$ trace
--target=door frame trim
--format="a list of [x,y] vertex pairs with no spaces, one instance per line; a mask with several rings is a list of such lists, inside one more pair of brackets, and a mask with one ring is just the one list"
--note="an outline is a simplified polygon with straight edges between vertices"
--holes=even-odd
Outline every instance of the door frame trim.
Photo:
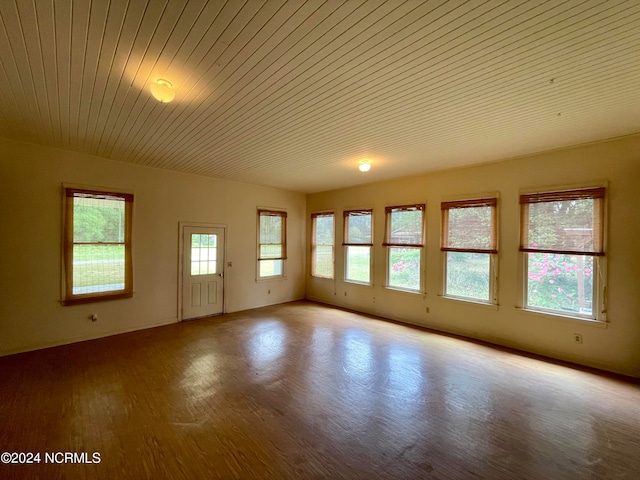
[[183,287],[184,253],[184,230],[186,227],[205,228],[219,228],[224,230],[223,261],[223,272],[225,272],[222,278],[223,285],[222,304],[222,314],[227,313],[227,301],[226,288],[227,284],[226,267],[227,250],[228,240],[227,241],[228,228],[227,224],[198,222],[179,221],[178,242],[178,287],[177,310],[177,316],[178,322],[183,322]]

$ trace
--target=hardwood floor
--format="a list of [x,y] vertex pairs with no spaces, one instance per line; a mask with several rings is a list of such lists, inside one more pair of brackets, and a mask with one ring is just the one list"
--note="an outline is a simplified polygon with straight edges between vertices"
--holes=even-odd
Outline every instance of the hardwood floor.
[[[41,463],[26,465],[0,464],[0,478],[194,479],[226,478],[329,479],[587,479],[640,478],[640,386],[624,379],[547,362],[482,345],[308,302],[297,302],[0,358],[0,452],[41,452]],[[97,451],[100,463],[46,463],[45,452],[86,452],[89,461]]]

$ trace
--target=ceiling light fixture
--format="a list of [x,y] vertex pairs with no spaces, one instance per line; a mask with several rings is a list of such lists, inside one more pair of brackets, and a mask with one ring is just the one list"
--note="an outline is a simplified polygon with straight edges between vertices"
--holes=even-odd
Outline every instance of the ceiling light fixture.
[[370,170],[371,166],[371,164],[369,160],[362,160],[364,161],[360,161],[360,163],[358,167],[361,172],[367,172]]
[[153,96],[155,98],[162,103],[167,103],[172,101],[175,97],[175,92],[172,87],[172,83],[164,79],[158,79],[156,82],[151,84],[150,89]]

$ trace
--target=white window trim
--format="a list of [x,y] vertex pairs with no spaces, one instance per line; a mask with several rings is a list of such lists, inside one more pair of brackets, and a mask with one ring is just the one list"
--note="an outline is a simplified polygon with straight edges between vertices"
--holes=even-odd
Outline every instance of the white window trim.
[[[286,258],[282,259],[282,273],[278,275],[264,276],[260,276],[260,217],[259,210],[268,210],[276,212],[281,212],[285,214],[285,218],[287,218],[287,210],[282,208],[262,206],[258,206],[256,210],[256,259],[255,263],[256,267],[255,276],[255,282],[260,283],[287,280],[286,271]],[[287,240],[288,221],[285,220],[284,225],[284,243],[286,246]]]
[[[386,273],[384,289],[413,294],[422,295],[426,294],[425,283],[425,269],[424,267],[425,263],[426,250],[425,246],[420,247],[385,246],[385,273]],[[404,288],[392,285],[390,285],[389,277],[390,271],[390,254],[392,248],[413,248],[420,251],[420,285],[419,289]]]
[[[439,292],[438,296],[453,301],[486,306],[499,307],[499,260],[500,250],[498,247],[498,253],[489,253],[490,258],[489,301],[470,297],[451,295],[446,293],[447,281],[447,251],[441,251],[441,279]],[[448,202],[495,198],[497,202],[496,207],[495,225],[496,245],[500,246],[500,217],[501,203],[500,192],[494,191],[490,192],[477,193],[472,195],[459,195],[442,197],[441,202]],[[441,224],[439,229],[443,230],[442,219],[440,219]]]
[[[310,215],[311,220],[310,241],[310,256],[309,275],[314,278],[318,279],[335,281],[336,271],[335,265],[336,261],[336,240],[337,236],[336,225],[336,216],[335,211],[328,211],[312,212]],[[314,234],[315,230],[314,225],[316,219],[318,215],[333,215],[333,232],[332,255],[333,259],[332,266],[332,277],[314,275],[314,251],[315,241]]]
[[359,245],[344,245],[344,282],[347,283],[364,286],[373,286],[373,264],[374,266],[373,257],[373,246],[367,245],[360,245],[361,247],[368,247],[370,251],[369,260],[370,258],[369,267],[369,274],[370,282],[363,282],[355,280],[349,279],[347,277],[348,256],[347,252],[349,246],[355,247],[359,246]]
[[[426,295],[426,275],[425,271],[426,257],[426,217],[427,207],[426,202],[412,204],[412,203],[392,205],[385,207],[385,220],[384,224],[385,230],[384,242],[388,241],[386,228],[388,220],[386,208],[400,208],[406,206],[421,205],[425,208],[422,209],[422,246],[418,247],[414,246],[388,245],[384,245],[385,251],[385,281],[383,288],[393,291],[417,295]],[[403,288],[398,286],[390,285],[389,277],[390,275],[390,258],[391,248],[414,248],[420,250],[420,285],[418,289]]]
[[[548,187],[521,189],[518,194],[518,198],[522,195],[549,192],[555,192],[605,187],[607,193],[604,199],[603,218],[603,242],[604,256],[593,256],[594,286],[592,304],[593,312],[591,316],[552,310],[527,306],[528,278],[528,252],[518,252],[520,258],[518,270],[519,282],[518,300],[516,310],[530,314],[553,318],[568,320],[575,320],[589,324],[607,324],[608,281],[607,266],[608,222],[609,182],[605,180],[589,183],[573,184]],[[518,221],[521,221],[520,205],[518,203]]]
[[[370,287],[374,286],[373,280],[374,276],[374,251],[373,247],[375,222],[374,219],[374,209],[370,205],[365,207],[356,207],[343,209],[343,217],[342,222],[343,236],[342,234],[343,242],[343,282],[355,285]],[[371,210],[371,245],[345,245],[344,242],[346,239],[347,230],[345,228],[345,221],[344,212],[360,211],[361,210]],[[369,282],[363,282],[347,279],[348,256],[347,252],[349,246],[366,246],[370,249],[369,261]]]
[[519,268],[520,278],[519,301],[516,308],[524,311],[547,316],[566,318],[590,322],[594,322],[607,323],[607,287],[606,283],[607,275],[607,263],[606,256],[593,256],[594,286],[592,303],[593,311],[592,315],[582,315],[578,313],[564,312],[544,308],[527,306],[528,278],[528,252],[518,252],[520,256]]
[[[61,194],[62,198],[61,207],[61,216],[62,220],[61,229],[61,246],[60,269],[60,304],[64,305],[67,300],[66,279],[65,236],[65,226],[67,221],[66,214],[66,189],[72,189],[87,190],[91,191],[109,193],[133,195],[135,199],[135,190],[112,187],[98,186],[93,185],[63,182],[61,185]],[[131,288],[131,296],[135,295],[135,276],[133,271],[135,267],[135,224],[134,220],[136,217],[135,211],[137,202],[133,201],[131,211],[131,238],[130,242],[131,256],[132,281]],[[69,305],[114,300],[119,298],[116,294],[112,297],[107,295],[101,298],[97,296],[85,302],[70,302]]]
[[472,297],[468,297],[449,294],[446,293],[447,281],[447,254],[451,252],[441,251],[442,270],[441,291],[439,296],[451,300],[497,307],[499,305],[498,300],[498,254],[489,254],[490,271],[489,286],[489,301]]

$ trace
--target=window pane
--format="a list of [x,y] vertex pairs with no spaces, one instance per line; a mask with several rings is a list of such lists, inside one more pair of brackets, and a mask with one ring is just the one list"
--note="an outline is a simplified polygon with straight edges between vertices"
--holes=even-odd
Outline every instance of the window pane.
[[333,256],[334,234],[334,218],[333,214],[327,214],[322,216],[312,216],[314,237],[312,241],[312,275],[320,277],[333,278]]
[[260,244],[278,244],[282,243],[282,217],[278,216],[264,215],[260,215]]
[[594,243],[594,199],[580,199],[578,200],[570,200],[534,203],[528,204],[529,214],[528,243],[524,247],[561,251],[593,252],[596,247]]
[[529,253],[527,265],[528,278],[527,299],[527,307],[550,309],[560,312],[575,313],[593,315],[593,256],[569,255],[542,253]]
[[278,258],[282,257],[282,245],[260,245],[260,259]]
[[314,260],[314,267],[313,271],[314,275],[318,276],[327,277],[333,277],[333,246],[324,246],[316,246],[314,252],[315,253]]
[[368,244],[372,243],[371,224],[371,214],[356,214],[347,216],[347,243],[359,243]]
[[282,270],[283,260],[263,260],[259,262],[259,266],[260,270],[259,275],[260,277],[264,277],[282,275]]
[[448,233],[447,246],[451,248],[474,249],[491,249],[491,207],[487,206],[480,207],[452,208],[448,209]]
[[490,254],[461,252],[446,252],[446,295],[463,297],[485,301],[490,301]]
[[387,243],[400,244],[422,244],[422,210],[391,211],[390,228],[388,235]]
[[82,196],[78,197],[74,197],[73,224],[73,242],[124,242],[125,226],[125,201],[122,199],[116,199],[94,198]]
[[334,241],[334,226],[333,215],[330,216],[314,217],[315,223],[315,244],[333,245]]
[[286,256],[286,233],[285,229],[286,221],[286,213],[267,210],[258,210],[259,217],[258,268],[258,277],[282,276],[283,272],[283,261]]
[[346,246],[346,280],[366,283],[370,283],[370,247],[366,246]]
[[73,295],[80,294],[123,290],[125,274],[125,245],[73,245]]
[[389,286],[414,290],[420,290],[420,279],[421,249],[417,248],[408,248],[390,247],[389,252],[389,276],[388,280]]

